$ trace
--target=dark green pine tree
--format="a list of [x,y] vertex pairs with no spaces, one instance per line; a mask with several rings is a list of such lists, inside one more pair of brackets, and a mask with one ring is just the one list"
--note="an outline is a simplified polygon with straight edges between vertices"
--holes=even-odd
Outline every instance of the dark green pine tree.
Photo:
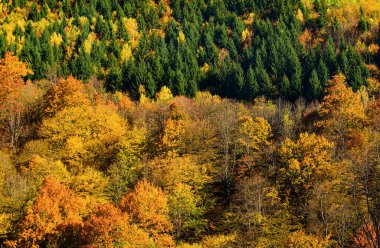
[[28,18],[30,20],[34,21],[38,21],[40,18],[40,14],[38,10],[38,6],[36,2],[33,2],[33,3],[29,11]]
[[288,59],[287,61],[285,70],[287,75],[289,75],[290,81],[290,91],[288,96],[285,96],[289,99],[293,101],[297,99],[301,96],[302,86],[302,69],[301,64],[295,51],[293,47],[289,42],[287,47],[288,53]]
[[0,34],[0,57],[3,57],[6,52],[7,44],[7,43],[6,39],[5,34]]
[[273,85],[269,76],[265,69],[262,67],[260,68],[256,68],[255,74],[255,78],[256,78],[258,83],[260,87],[260,94],[267,97],[274,98],[276,95],[276,89]]
[[66,12],[68,16],[71,17],[73,13],[73,7],[71,3],[71,0],[62,0],[62,10],[65,14]]
[[321,59],[318,65],[317,69],[318,77],[320,81],[323,88],[328,84],[329,78],[330,78],[328,69],[326,65],[322,59]]
[[310,101],[321,98],[323,93],[323,88],[319,79],[317,71],[314,69],[311,74],[310,79],[309,77],[307,88],[308,88],[307,95],[307,99]]
[[72,69],[74,73],[73,73],[77,78],[81,80],[86,81],[90,78],[93,73],[93,67],[91,59],[89,55],[87,54],[86,53],[84,47],[81,47],[80,50],[79,55],[76,61],[75,66],[77,68],[72,68]]
[[337,63],[337,59],[336,48],[334,43],[332,39],[330,37],[327,42],[325,52],[325,57],[324,61],[325,61],[330,73],[333,73],[337,71],[338,67]]
[[349,62],[346,55],[346,51],[342,51],[339,55],[338,60],[338,65],[339,71],[346,75],[347,75],[347,74],[349,67]]
[[364,32],[368,31],[370,27],[370,22],[366,19],[363,8],[361,6],[360,9],[360,17],[359,21],[358,26],[359,31],[363,33]]
[[217,25],[215,31],[215,36],[214,38],[215,42],[219,47],[226,48],[228,43],[228,39],[227,28],[225,25]]
[[186,81],[185,77],[181,71],[182,70],[177,69],[175,72],[174,92],[175,95],[185,95],[186,91]]
[[157,89],[157,86],[155,81],[151,72],[148,72],[146,80],[144,84],[147,94],[149,97],[153,97],[156,93]]
[[258,97],[260,92],[260,88],[255,76],[255,73],[251,66],[248,68],[246,75],[244,89],[244,98],[249,100],[253,100],[257,97]]
[[123,78],[122,75],[122,71],[120,67],[115,64],[117,63],[113,63],[112,68],[111,66],[110,71],[106,79],[107,85],[107,90],[113,92],[114,92],[117,90],[123,89],[122,88],[122,83]]
[[225,91],[223,95],[225,95],[231,98],[241,98],[242,96],[242,92],[244,85],[245,78],[244,76],[244,72],[239,63],[236,62],[232,60],[230,64],[225,64],[230,68],[226,70],[228,71],[227,75],[225,83],[224,82],[225,87]]
[[138,99],[139,95],[139,86],[136,79],[136,75],[137,67],[134,60],[130,60],[123,64],[122,69],[123,76],[122,79],[122,88],[124,91],[128,91],[131,95],[132,98],[137,99]]
[[284,74],[280,81],[278,89],[279,91],[279,97],[284,98],[282,99],[287,99],[290,94],[290,83],[289,79],[286,74]]
[[206,59],[205,59],[208,64],[210,65],[215,64],[218,58],[218,49],[216,45],[214,44],[212,36],[210,34],[206,34],[205,37],[205,51]]
[[40,17],[40,18],[44,18],[48,16],[47,15],[49,14],[49,6],[45,3],[43,3],[41,8]]
[[260,95],[266,96],[272,98],[273,98],[278,94],[276,94],[277,89],[276,88],[273,84],[271,80],[269,75],[264,67],[264,66],[260,52],[256,51],[255,62],[255,77],[259,86],[260,86]]

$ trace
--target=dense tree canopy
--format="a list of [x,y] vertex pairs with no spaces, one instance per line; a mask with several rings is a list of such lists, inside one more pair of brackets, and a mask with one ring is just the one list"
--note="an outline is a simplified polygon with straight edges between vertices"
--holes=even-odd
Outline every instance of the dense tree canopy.
[[0,2],[0,247],[322,247],[380,247],[380,102],[379,37],[380,3],[376,0],[337,1],[312,0],[135,0],[123,1],[101,0],[5,0]]

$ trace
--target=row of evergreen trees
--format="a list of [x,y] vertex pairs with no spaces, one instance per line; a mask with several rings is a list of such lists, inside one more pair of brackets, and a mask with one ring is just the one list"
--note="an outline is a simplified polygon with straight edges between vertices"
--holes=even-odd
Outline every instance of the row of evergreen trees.
[[[177,95],[193,96],[200,89],[206,89],[222,96],[249,100],[261,95],[273,98],[281,97],[290,100],[306,97],[309,101],[323,96],[323,89],[331,75],[341,71],[346,75],[351,86],[356,90],[366,83],[368,72],[365,66],[365,59],[342,37],[338,40],[327,37],[325,42],[312,49],[308,49],[299,42],[299,37],[305,28],[316,29],[326,26],[326,7],[323,1],[316,1],[313,9],[319,13],[317,20],[308,18],[309,11],[297,0],[256,0],[219,0],[169,1],[173,18],[165,26],[161,20],[167,9],[163,1],[157,1],[154,7],[149,0],[118,1],[104,0],[89,1],[85,0],[70,1],[44,0],[34,1],[30,8],[25,0],[9,2],[9,8],[28,8],[28,23],[24,30],[17,26],[13,32],[17,41],[25,37],[25,42],[18,56],[28,63],[34,72],[31,79],[41,79],[53,74],[60,76],[72,75],[85,81],[94,75],[106,82],[106,88],[111,91],[120,90],[128,91],[134,97],[139,97],[138,86],[143,85],[148,96],[152,96],[165,84]],[[137,48],[133,49],[133,57],[126,61],[121,59],[123,45],[130,40],[130,35],[121,20],[125,17],[136,18],[141,36]],[[31,23],[44,18],[50,12],[61,13],[62,19],[52,23],[41,34],[37,34]],[[73,46],[69,42],[67,30],[70,18],[74,18],[72,25],[79,27],[80,32]],[[0,37],[0,56],[7,51],[18,51],[15,43],[7,44],[4,32]],[[85,42],[92,31],[96,33],[96,41],[92,42],[91,52],[86,52]],[[62,35],[61,45],[55,45],[50,42],[53,33]],[[298,9],[302,10],[305,20],[304,25],[294,16]],[[256,14],[252,24],[243,21],[251,11]],[[89,20],[96,19],[96,24],[93,28],[90,23],[80,23],[83,15]],[[152,30],[164,30],[164,36],[154,35]],[[243,41],[243,32],[248,34]],[[70,54],[67,47],[73,50]]]

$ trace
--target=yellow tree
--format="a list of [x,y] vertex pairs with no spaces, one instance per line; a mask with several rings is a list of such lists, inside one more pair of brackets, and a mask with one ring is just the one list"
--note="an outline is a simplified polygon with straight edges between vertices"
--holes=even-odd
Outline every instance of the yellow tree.
[[199,235],[206,222],[201,218],[205,209],[199,204],[201,199],[198,195],[194,194],[194,190],[189,186],[182,183],[178,183],[169,195],[169,213],[177,238],[181,238],[182,236],[186,237],[190,237],[192,233]]
[[84,165],[90,164],[94,167],[101,167],[107,165],[107,161],[115,154],[117,146],[122,140],[127,130],[127,123],[117,114],[115,109],[103,105],[99,105],[95,107],[87,106],[65,108],[54,116],[50,118],[45,119],[42,123],[39,131],[39,135],[50,143],[58,156],[72,169],[77,169]]
[[133,192],[126,195],[120,204],[121,208],[126,212],[129,213],[134,223],[151,235],[157,247],[172,247],[175,245],[170,233],[173,229],[173,225],[169,220],[169,216],[168,199],[162,190],[154,186],[144,179],[138,183]]
[[330,81],[325,91],[325,96],[322,101],[319,111],[320,117],[321,119],[315,124],[318,128],[322,129],[325,134],[333,138],[336,142],[337,148],[343,148],[347,146],[347,140],[354,135],[354,133],[361,130],[367,120],[365,113],[365,106],[361,100],[361,96],[358,92],[354,93],[351,88],[347,87],[345,77],[341,74],[335,76]]
[[156,101],[161,102],[165,102],[170,100],[173,99],[173,95],[170,90],[167,86],[163,86],[160,90],[156,95]]
[[242,163],[239,168],[239,174],[244,174],[251,171],[251,168],[254,163],[258,162],[260,156],[263,150],[271,144],[270,139],[272,135],[272,130],[270,125],[267,120],[261,117],[251,118],[253,117],[245,116],[240,118],[238,125],[237,136],[238,134],[238,141],[240,148],[241,152],[243,156],[241,161]]
[[169,118],[165,122],[164,126],[158,146],[159,156],[164,157],[173,158],[180,155],[181,151],[183,151],[184,147],[184,138],[188,117],[188,115],[181,110],[174,102],[170,107],[170,114]]
[[188,185],[192,187],[192,189],[198,190],[202,189],[205,184],[210,181],[209,173],[209,169],[206,165],[198,164],[197,157],[188,155],[187,156],[171,158],[158,158],[154,160],[148,164],[149,174],[151,181],[160,186],[165,190],[169,191],[173,190],[175,186],[179,183],[183,183]]
[[298,140],[295,142],[289,139],[287,139],[282,142],[278,152],[279,156],[280,169],[279,170],[279,183],[285,193],[285,197],[289,198],[291,204],[297,205],[304,200],[305,192],[311,188],[312,188],[316,179],[327,176],[331,168],[331,158],[334,145],[325,138],[314,134],[301,133]]

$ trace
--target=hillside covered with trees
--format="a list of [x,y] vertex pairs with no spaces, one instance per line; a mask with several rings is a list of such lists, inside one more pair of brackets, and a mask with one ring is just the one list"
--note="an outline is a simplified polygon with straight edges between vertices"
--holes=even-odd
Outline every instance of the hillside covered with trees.
[[380,248],[380,71],[379,42],[380,2],[376,0],[106,0],[2,0],[0,4],[0,247],[177,247],[181,248],[262,247],[326,248],[331,247]]

